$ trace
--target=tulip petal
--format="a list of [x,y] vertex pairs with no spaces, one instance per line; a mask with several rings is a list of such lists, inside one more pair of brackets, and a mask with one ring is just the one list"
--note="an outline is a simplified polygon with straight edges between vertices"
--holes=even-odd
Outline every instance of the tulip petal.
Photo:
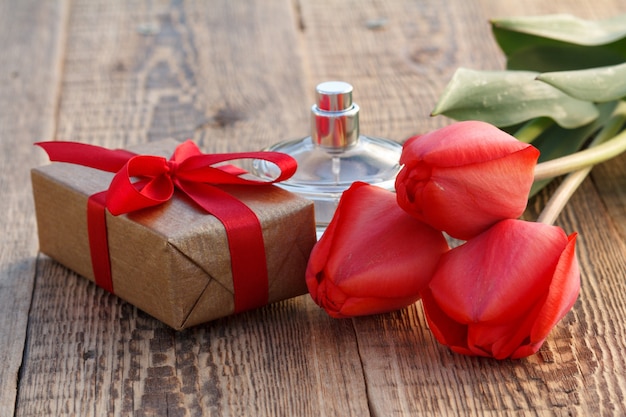
[[453,249],[442,256],[436,272],[428,288],[422,292],[422,300],[427,319],[435,337],[456,352],[472,355],[487,356],[499,359],[524,357],[537,352],[553,327],[571,309],[578,295],[580,286],[579,270],[575,255],[575,233],[567,237],[561,228],[545,224],[518,220],[504,220],[462,245]]
[[552,328],[559,321],[566,315],[573,306],[578,296],[580,289],[580,273],[575,251],[576,234],[574,233],[568,237],[568,241],[564,251],[559,259],[549,290],[548,295],[538,319],[533,328],[531,334],[531,341],[533,342],[545,339]]
[[421,298],[424,311],[429,327],[434,337],[441,343],[449,347],[454,351],[461,354],[474,355],[475,353],[469,349],[467,344],[468,326],[452,319],[442,310],[433,296],[430,289],[426,289],[421,294]]
[[419,298],[419,293],[431,279],[440,255],[448,250],[447,242],[440,232],[415,219],[397,206],[394,193],[363,183],[357,182],[344,192],[332,221],[320,240],[313,249],[307,266],[306,279],[309,291],[315,302],[336,317],[371,314],[396,310],[413,303]]
[[539,153],[534,147],[523,143],[495,127],[483,122],[469,121],[456,123],[430,133],[410,139],[404,146],[400,161],[404,166],[396,180],[397,201],[401,207],[416,218],[459,239],[466,240],[481,232],[500,220],[519,217],[525,209],[534,176],[534,169]]
[[505,323],[527,312],[536,300],[547,291],[558,259],[567,239],[562,229],[539,223],[516,220],[504,220],[473,239],[443,255],[437,271],[430,285],[433,295],[443,310],[453,318],[462,323],[490,322],[495,323]]
[[518,359],[527,357],[532,355],[538,352],[542,345],[545,340],[545,338],[537,342],[525,345],[520,346],[512,355],[511,353],[510,359]]
[[[535,309],[535,313],[523,318],[522,322],[512,321],[498,325],[485,324],[481,323],[466,325],[453,320],[441,309],[429,290],[422,292],[422,302],[429,327],[437,340],[448,347],[456,353],[473,356],[492,357],[496,359],[517,358],[528,356],[535,353],[540,347],[544,340],[534,344],[524,344],[539,308]],[[539,307],[541,303],[537,303]]]
[[443,230],[455,238],[466,240],[478,234],[500,220],[519,217],[525,209],[532,182],[532,178],[537,152],[534,148],[529,147],[502,158],[475,165],[467,165],[456,168],[434,168],[429,183],[425,185],[421,196],[424,221],[436,228]]
[[[359,185],[344,198],[342,210],[343,221],[338,222],[333,237],[333,254],[328,259],[325,270],[332,271],[336,284],[342,287],[345,291],[363,296],[380,296],[382,287],[386,297],[401,297],[418,292],[430,280],[440,253],[447,249],[447,244],[441,233],[420,222],[414,220],[398,207],[393,193],[377,187]],[[407,277],[400,280],[399,276]],[[332,256],[340,254],[346,256]]]
[[509,134],[488,123],[474,120],[453,123],[431,132],[411,138],[404,143],[400,164],[409,164],[414,160],[422,160],[431,166],[450,167],[481,163],[504,157],[514,152],[530,147],[531,146],[519,141]]
[[552,329],[571,309],[577,300],[580,289],[580,274],[575,252],[575,243],[577,234],[573,233],[568,238],[567,243],[559,259],[545,300],[539,304],[535,314],[530,314],[532,325],[526,344],[522,344],[509,355],[512,359],[530,356],[539,350]]
[[520,346],[526,346],[529,342],[529,335],[543,303],[543,298],[541,298],[534,303],[533,308],[525,314],[518,318],[499,324],[495,324],[487,322],[473,324],[469,325],[468,338],[468,348],[477,354],[482,354],[486,353],[491,357],[498,359],[505,359],[510,357],[518,350]]
[[399,310],[415,303],[419,298],[419,294],[413,294],[406,297],[391,298],[371,297],[348,297],[343,304],[337,306],[338,315],[342,317],[351,317],[376,314]]

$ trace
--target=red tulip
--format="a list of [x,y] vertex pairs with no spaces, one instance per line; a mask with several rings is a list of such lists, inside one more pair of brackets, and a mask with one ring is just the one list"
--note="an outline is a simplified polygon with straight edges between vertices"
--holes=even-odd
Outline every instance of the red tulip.
[[540,152],[530,145],[523,143],[492,125],[477,121],[466,121],[456,123],[424,135],[410,138],[404,145],[400,161],[403,167],[396,180],[396,187],[398,204],[411,215],[456,238],[466,240],[480,233],[498,221],[509,218],[518,218],[524,211],[533,180],[534,168]]
[[389,312],[408,306],[418,300],[420,291],[427,285],[431,278],[441,254],[449,249],[446,240],[441,233],[410,216],[397,206],[395,193],[357,181],[344,192],[332,221],[310,255],[305,279],[312,298],[333,317],[338,318]]
[[580,286],[580,276],[575,251],[575,233],[568,237],[561,228],[544,224],[517,220],[504,220],[473,239],[443,255],[436,272],[428,287],[422,294],[422,300],[428,323],[436,339],[460,354],[493,357],[499,359],[524,357],[535,353],[541,346],[551,330],[571,309],[577,298]]

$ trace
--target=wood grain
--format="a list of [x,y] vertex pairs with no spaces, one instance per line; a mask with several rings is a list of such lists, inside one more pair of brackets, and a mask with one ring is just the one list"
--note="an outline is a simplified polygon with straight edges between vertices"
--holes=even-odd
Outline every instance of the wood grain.
[[[575,308],[553,333],[539,354],[524,361],[497,361],[456,356],[437,344],[428,330],[420,304],[389,317],[359,318],[354,321],[367,383],[372,415],[620,415],[626,413],[622,392],[626,383],[624,361],[618,353],[623,349],[626,328],[623,323],[609,317],[622,317],[624,306],[623,290],[626,267],[623,246],[624,203],[622,162],[614,161],[593,178],[599,180],[598,188],[604,191],[601,198],[589,183],[579,192],[559,223],[569,232],[580,231],[579,248],[583,278],[583,292]],[[397,139],[438,127],[442,120],[425,119],[454,70],[460,66],[476,69],[500,69],[505,64],[489,32],[488,18],[512,15],[555,13],[566,4],[537,2],[447,2],[445,14],[437,5],[427,2],[368,2],[367,8],[355,1],[332,7],[312,2],[302,6],[307,46],[316,64],[315,73],[329,77],[355,80],[355,96],[362,108],[362,129]],[[620,10],[616,3],[596,7],[586,2],[577,2],[575,8],[590,19],[608,17]],[[602,337],[577,337],[586,333],[589,323],[608,328]],[[368,19],[386,19],[386,26],[373,31],[367,27]],[[534,202],[538,210],[549,195],[547,191]],[[606,305],[602,300],[609,292],[612,305]],[[353,22],[346,27],[334,22]],[[597,225],[596,216],[607,221]],[[600,246],[587,247],[590,242]]]
[[[626,242],[626,156],[624,154],[593,168],[591,176],[599,192],[613,225],[619,232],[622,242]],[[622,275],[626,277],[626,272]]]
[[[17,416],[39,415],[43,409],[49,415],[301,415],[367,415],[367,401],[362,370],[350,321],[335,323],[305,297],[177,333],[43,257],[32,307],[27,348],[29,358],[24,367]],[[206,3],[131,2],[74,2],[70,23],[57,137],[116,148],[171,136],[179,141],[191,136],[208,151],[254,150],[283,138],[290,130],[305,135],[308,124],[308,99],[304,97],[296,46],[297,36],[289,2],[265,2],[263,7],[226,1],[207,9]],[[302,118],[292,109],[302,107]],[[240,28],[233,32],[233,21]]]
[[[177,333],[42,255],[35,261],[37,245],[28,177],[29,167],[45,162],[31,141],[55,137],[118,148],[165,138],[192,138],[207,152],[256,150],[278,141],[307,135],[315,84],[335,78],[353,83],[361,114],[362,133],[398,140],[448,124],[449,119],[427,117],[456,68],[499,69],[505,63],[489,31],[489,17],[569,11],[582,17],[601,18],[623,12],[621,0],[532,0],[521,2],[486,0],[435,2],[424,0],[346,0],[339,2],[301,0],[236,1],[84,0],[45,2],[0,0],[0,47],[10,59],[0,59],[0,184],[3,190],[0,247],[0,337],[0,416],[198,416],[213,415],[236,416],[517,416],[626,415],[626,365],[626,296],[625,157],[596,167],[557,222],[568,232],[580,232],[577,248],[584,286],[575,307],[555,329],[538,354],[519,361],[499,361],[455,355],[432,338],[419,303],[397,313],[346,320],[331,320],[307,295]],[[533,219],[554,189],[553,184],[531,201],[526,217]]]
[[54,131],[55,113],[60,77],[60,59],[65,27],[66,4],[62,2],[39,4],[35,1],[0,1],[0,50],[2,54],[0,61],[0,188],[2,197],[0,203],[0,330],[0,416],[11,415],[15,404],[26,335],[26,330],[35,274],[35,257],[37,253],[36,230],[29,178],[29,166],[43,162],[42,156],[32,145],[33,141],[51,139]]
[[32,315],[28,365],[23,378],[18,412],[20,416],[41,415],[43,409],[47,415],[195,415],[367,415],[365,386],[350,321],[333,321],[303,296],[270,307],[220,320],[182,332],[176,332],[65,269],[45,256],[40,262],[41,273],[46,279],[38,280]]
[[[626,408],[622,395],[626,387],[626,361],[622,353],[626,345],[626,325],[619,319],[626,310],[624,273],[626,266],[625,246],[617,231],[610,222],[599,224],[593,220],[597,216],[603,217],[607,214],[591,182],[587,180],[557,223],[566,230],[579,232],[578,253],[582,277],[581,295],[574,308],[558,325],[538,353],[524,360],[504,361],[459,356],[438,345],[430,333],[420,304],[391,316],[354,319],[371,403],[375,409],[374,415],[446,415],[515,416],[624,415]],[[541,195],[529,211],[529,216],[545,203],[545,196]],[[395,358],[388,361],[380,358]]]

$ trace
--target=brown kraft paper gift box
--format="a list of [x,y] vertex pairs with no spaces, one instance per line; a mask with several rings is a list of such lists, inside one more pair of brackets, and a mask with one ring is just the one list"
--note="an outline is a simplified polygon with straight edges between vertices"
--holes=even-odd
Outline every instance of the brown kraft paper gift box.
[[[108,242],[114,294],[177,330],[229,315],[234,313],[234,293],[229,251],[225,229],[218,219],[204,211],[184,195],[176,193],[172,199],[159,206],[117,216],[106,213]],[[88,235],[86,209],[89,196],[107,189],[114,174],[60,161],[33,169],[31,173],[41,251],[80,275],[94,281]],[[257,216],[261,224],[266,255],[270,303],[307,293],[305,272],[309,254],[316,240],[313,203],[275,186],[219,186],[246,204]],[[178,143],[172,140],[138,146],[130,150],[135,153],[157,155],[169,158]]]

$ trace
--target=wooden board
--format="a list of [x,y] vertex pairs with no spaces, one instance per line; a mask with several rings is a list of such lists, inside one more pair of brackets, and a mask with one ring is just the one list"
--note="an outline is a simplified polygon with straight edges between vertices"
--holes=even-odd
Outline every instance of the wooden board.
[[[186,331],[177,333],[44,257],[39,263],[39,276],[33,301],[27,346],[28,360],[24,367],[17,415],[38,415],[42,410],[51,415],[208,415],[212,413],[236,415],[367,415],[367,395],[351,322],[334,322],[304,297]],[[207,7],[205,2],[136,4],[106,1],[74,2],[71,15],[57,137],[115,148],[166,137],[182,140],[191,136],[207,151],[258,150],[292,133],[305,136],[308,125],[308,98],[304,96],[297,47],[297,37],[289,2],[278,1],[246,6],[227,1]],[[239,30],[232,30],[232,21],[238,21]],[[301,108],[301,116],[291,110]]]
[[[354,99],[361,107],[361,132],[398,140],[448,124],[449,119],[427,117],[456,68],[500,69],[505,63],[489,31],[489,17],[568,11],[592,19],[623,13],[621,0],[532,0],[521,2],[451,0],[447,2],[392,0],[345,0],[341,2],[298,0],[239,1],[85,0],[46,2],[0,0],[0,47],[11,59],[0,59],[0,179],[3,234],[0,241],[0,357],[7,365],[0,369],[0,415],[30,416],[111,415],[395,416],[422,415],[521,416],[626,415],[626,325],[622,319],[626,311],[626,253],[624,221],[624,157],[596,168],[557,222],[568,232],[579,231],[578,252],[583,278],[583,291],[572,312],[557,326],[538,355],[519,361],[499,361],[455,355],[432,338],[419,303],[397,313],[346,320],[330,319],[307,295],[177,333],[42,255],[35,263],[37,245],[27,169],[44,162],[42,153],[32,148],[32,140],[58,138],[118,148],[168,137],[180,140],[191,137],[207,152],[257,150],[275,142],[307,135],[314,88],[318,82],[339,79],[354,84]],[[554,187],[550,187],[532,201],[526,217],[536,216]]]
[[[499,361],[461,357],[438,345],[429,331],[420,304],[391,316],[354,319],[355,327],[366,378],[372,415],[619,415],[626,412],[622,393],[626,387],[626,364],[621,354],[626,340],[626,327],[621,320],[626,303],[624,296],[626,268],[623,227],[624,212],[622,162],[614,161],[593,172],[605,197],[599,196],[588,179],[558,222],[568,233],[578,231],[581,235],[578,246],[583,279],[583,292],[574,309],[553,333],[538,355],[523,361]],[[427,118],[444,86],[459,65],[475,69],[502,69],[504,62],[489,31],[488,19],[493,17],[553,13],[572,8],[591,19],[609,17],[620,10],[616,2],[593,7],[586,2],[475,2],[455,1],[446,3],[446,13],[442,13],[439,5],[429,2],[369,2],[367,7],[355,0],[334,8],[312,2],[302,6],[307,45],[318,73],[330,78],[355,79],[355,100],[362,106],[362,130],[400,140],[406,136],[430,130],[448,122],[443,118]],[[534,218],[550,194],[546,191],[534,202],[537,208],[529,210],[528,217]],[[603,328],[601,336],[594,332],[586,338],[578,337],[589,333],[588,326]],[[353,22],[349,27],[315,22]],[[385,21],[384,25],[373,30],[368,24],[374,21]],[[610,302],[602,302],[609,292]],[[348,57],[339,61],[342,54]]]
[[36,270],[37,243],[33,204],[30,188],[29,167],[44,162],[43,155],[32,145],[34,141],[51,139],[55,128],[55,113],[59,90],[61,71],[59,58],[62,54],[67,6],[64,2],[40,4],[36,1],[0,1],[0,49],[2,56],[0,60],[0,191],[0,336],[0,416],[11,415],[15,405],[27,330],[28,317]]

